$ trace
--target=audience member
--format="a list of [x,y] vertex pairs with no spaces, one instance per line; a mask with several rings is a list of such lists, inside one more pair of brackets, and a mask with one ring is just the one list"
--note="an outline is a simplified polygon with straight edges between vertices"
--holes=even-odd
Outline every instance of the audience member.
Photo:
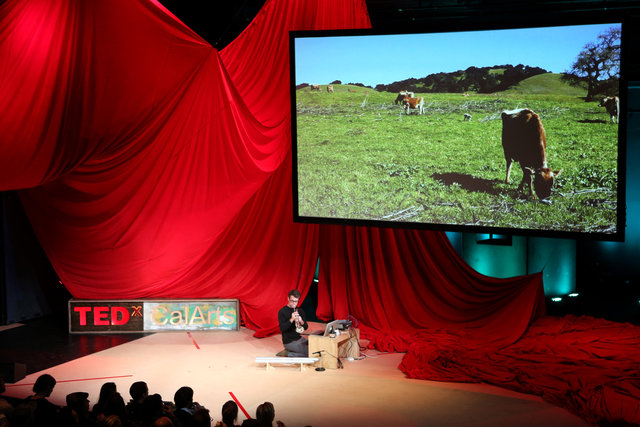
[[94,406],[92,410],[92,414],[95,420],[97,420],[101,417],[105,417],[111,415],[116,415],[121,419],[126,418],[124,400],[118,391],[115,383],[111,382],[107,382],[102,385],[100,392],[98,401]]
[[211,418],[209,410],[203,407],[199,407],[199,408],[195,410],[192,419],[192,427],[211,427]]
[[[0,397],[0,427],[5,427],[9,425],[8,422],[9,418],[12,416],[14,409],[12,405],[4,398]],[[0,394],[3,394],[6,390],[4,378],[0,375]]]
[[90,415],[88,393],[84,392],[76,392],[66,395],[66,407],[62,408],[59,415],[60,425],[67,426],[89,427],[93,425]]
[[238,414],[238,407],[235,401],[229,399],[222,407],[222,421],[226,427],[236,427],[236,423]]
[[275,410],[273,404],[270,402],[264,402],[263,404],[259,405],[256,411],[256,418],[258,422],[261,427],[272,427],[275,416]]
[[192,418],[195,411],[201,407],[197,402],[193,402],[193,396],[194,392],[192,388],[185,386],[177,390],[174,396],[174,401],[176,409],[174,414],[176,418],[181,424],[184,427],[192,427]]
[[95,423],[96,427],[123,427],[123,423],[120,417],[114,414],[106,416],[99,417],[101,418]]
[[14,416],[11,425],[20,427],[35,426],[52,426],[57,424],[58,415],[60,411],[60,407],[46,400],[51,394],[56,384],[56,380],[49,374],[42,374],[36,381],[32,389],[34,394],[28,397],[18,404],[14,412]]
[[94,417],[104,412],[104,409],[107,405],[108,400],[112,398],[117,392],[117,385],[113,382],[107,382],[102,385],[99,394],[99,398],[97,403],[93,406],[92,411],[94,413]]
[[[66,406],[61,408],[48,401],[57,382],[51,375],[45,374],[39,377],[33,387],[33,394],[16,406],[12,417],[7,416],[12,406],[0,397],[0,427],[55,427],[59,426],[74,427],[212,427],[212,420],[209,410],[193,400],[194,392],[192,388],[185,386],[179,388],[174,395],[174,402],[164,402],[159,394],[149,395],[147,384],[141,381],[133,383],[129,390],[132,399],[126,406],[116,387],[116,383],[109,382],[102,385],[98,401],[90,412],[89,394],[85,392],[74,392],[66,395]],[[274,405],[270,402],[265,402],[256,408],[256,418],[244,420],[242,426],[273,426],[275,415]],[[215,426],[237,427],[238,406],[234,400],[228,400],[222,407],[222,421]],[[4,382],[0,376],[0,394],[5,391]],[[277,421],[277,427],[285,427],[281,421]]]
[[141,409],[142,421],[142,426],[153,426],[154,422],[158,419],[166,415],[166,414],[171,408],[163,404],[162,398],[158,393],[150,395],[144,399]]
[[126,408],[125,407],[127,416],[132,423],[142,423],[142,404],[144,400],[148,397],[148,388],[147,384],[143,381],[139,381],[133,383],[130,387],[129,392],[132,399],[127,403]]
[[153,427],[171,427],[175,426],[171,418],[164,416],[159,418],[153,423]]

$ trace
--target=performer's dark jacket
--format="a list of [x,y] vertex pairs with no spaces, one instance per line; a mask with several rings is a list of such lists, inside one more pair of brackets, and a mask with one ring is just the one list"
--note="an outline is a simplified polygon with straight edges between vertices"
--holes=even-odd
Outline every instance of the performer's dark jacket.
[[[295,322],[290,322],[290,319],[294,310],[294,309],[286,305],[280,309],[278,313],[278,321],[280,330],[282,334],[283,345],[284,344],[295,341],[301,338],[301,336],[296,330],[296,326]],[[304,321],[303,326],[305,330],[308,329],[308,324],[306,320],[306,315],[302,309],[298,308],[298,312],[301,317]]]

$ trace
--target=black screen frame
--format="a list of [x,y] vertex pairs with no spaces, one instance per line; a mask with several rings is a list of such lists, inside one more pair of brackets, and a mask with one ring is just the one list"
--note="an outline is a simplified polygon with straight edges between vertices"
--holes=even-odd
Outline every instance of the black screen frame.
[[[630,49],[626,47],[631,30],[631,17],[620,11],[599,11],[586,13],[576,13],[569,16],[565,14],[557,16],[551,15],[532,20],[530,16],[506,16],[502,19],[489,22],[475,21],[463,21],[456,18],[435,20],[427,25],[413,26],[408,30],[404,28],[329,30],[293,31],[289,33],[292,152],[292,179],[293,219],[295,223],[397,228],[457,232],[483,233],[605,241],[624,241],[626,225],[626,203],[627,101],[629,66],[633,61],[629,61]],[[299,214],[298,160],[296,110],[296,72],[295,43],[298,38],[314,37],[356,36],[460,32],[595,24],[620,23],[622,28],[621,39],[619,90],[620,106],[618,129],[617,188],[617,221],[615,233],[555,230],[546,229],[497,227],[468,224],[388,221],[383,220],[357,219],[320,216],[307,216]]]

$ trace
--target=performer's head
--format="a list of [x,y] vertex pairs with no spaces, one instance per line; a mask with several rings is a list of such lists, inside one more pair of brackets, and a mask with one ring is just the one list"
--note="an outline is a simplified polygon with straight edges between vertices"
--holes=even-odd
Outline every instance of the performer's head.
[[292,290],[288,292],[288,306],[295,309],[298,304],[301,294],[299,290],[295,289]]

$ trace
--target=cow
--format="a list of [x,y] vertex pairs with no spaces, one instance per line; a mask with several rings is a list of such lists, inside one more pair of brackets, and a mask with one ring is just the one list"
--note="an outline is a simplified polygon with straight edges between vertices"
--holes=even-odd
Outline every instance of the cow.
[[331,84],[327,86],[327,92],[330,93],[334,93],[334,89],[333,84],[332,86]]
[[310,87],[310,91],[321,91],[320,85],[316,84],[311,84]]
[[403,99],[403,107],[406,114],[409,114],[411,109],[417,110],[417,114],[422,114],[424,106],[424,99],[421,97],[413,98],[415,97],[407,97]]
[[619,123],[619,97],[615,96],[606,97],[600,101],[599,106],[604,107],[610,116],[611,123]]
[[562,170],[554,171],[548,168],[546,154],[546,134],[540,117],[530,109],[519,109],[515,110],[502,112],[502,142],[506,164],[506,175],[505,182],[509,185],[511,168],[513,160],[519,162],[523,175],[518,191],[522,190],[526,184],[529,188],[529,197],[535,200],[534,190],[539,200],[548,201],[555,178],[559,176]]
[[464,113],[464,119],[462,120],[467,121],[471,121],[472,117],[472,115],[468,113]]
[[400,91],[396,98],[395,103],[396,105],[401,104],[402,104],[404,99],[407,98],[413,98],[414,96],[414,92],[402,91]]

